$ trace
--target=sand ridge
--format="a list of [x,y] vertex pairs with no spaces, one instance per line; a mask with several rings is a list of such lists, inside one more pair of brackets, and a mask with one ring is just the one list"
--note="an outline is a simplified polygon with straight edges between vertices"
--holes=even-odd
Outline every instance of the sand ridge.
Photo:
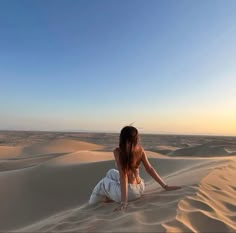
[[177,213],[176,218],[172,221],[164,225],[167,232],[182,232],[186,231],[199,232],[236,232],[236,198],[235,200],[236,192],[236,180],[232,177],[236,177],[236,159],[230,162],[225,165],[220,167],[213,170],[207,175],[202,179],[198,186],[197,192],[191,196],[187,196],[178,203]]
[[60,139],[61,138],[57,139],[50,140],[46,142],[32,142],[31,145],[24,146],[24,145],[13,146],[9,146],[5,145],[0,146],[0,159],[10,158],[23,157],[28,157],[37,156],[59,153],[69,153],[74,152],[80,150],[90,150],[88,151],[96,150],[100,150],[104,147],[103,146],[92,143],[69,139],[64,139],[66,138]]

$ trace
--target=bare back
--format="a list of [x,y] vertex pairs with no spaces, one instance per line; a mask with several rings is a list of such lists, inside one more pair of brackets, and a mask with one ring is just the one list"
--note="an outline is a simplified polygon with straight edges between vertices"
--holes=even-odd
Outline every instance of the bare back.
[[[140,146],[137,146],[135,156],[134,165],[133,169],[130,169],[127,174],[128,179],[128,183],[133,184],[139,184],[141,181],[141,179],[139,175],[139,167],[142,160],[143,150],[144,149]],[[118,148],[117,147],[114,151],[115,159],[118,166],[119,168],[120,166],[119,157],[120,153],[120,149]]]

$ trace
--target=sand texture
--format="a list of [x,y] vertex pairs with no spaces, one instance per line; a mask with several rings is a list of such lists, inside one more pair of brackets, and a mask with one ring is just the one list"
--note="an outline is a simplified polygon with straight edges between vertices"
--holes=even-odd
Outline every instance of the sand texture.
[[0,232],[171,232],[236,232],[236,138],[230,137],[221,137],[162,135],[142,135],[142,143],[147,152],[151,164],[169,185],[181,185],[182,189],[176,191],[166,192],[147,173],[142,166],[140,172],[146,186],[145,195],[140,199],[129,203],[128,210],[115,212],[116,203],[100,203],[94,206],[88,206],[87,201],[95,185],[106,173],[109,169],[115,167],[112,151],[118,142],[118,134],[66,133],[34,132],[12,132],[8,131],[0,133]]

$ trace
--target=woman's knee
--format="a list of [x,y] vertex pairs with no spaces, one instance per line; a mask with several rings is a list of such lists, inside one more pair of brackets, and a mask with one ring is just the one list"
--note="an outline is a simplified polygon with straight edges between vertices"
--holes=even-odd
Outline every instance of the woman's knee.
[[115,169],[111,169],[107,172],[106,177],[113,179],[115,179],[119,177],[119,172]]
[[106,176],[112,176],[112,175],[117,173],[118,171],[115,169],[113,168],[108,171]]

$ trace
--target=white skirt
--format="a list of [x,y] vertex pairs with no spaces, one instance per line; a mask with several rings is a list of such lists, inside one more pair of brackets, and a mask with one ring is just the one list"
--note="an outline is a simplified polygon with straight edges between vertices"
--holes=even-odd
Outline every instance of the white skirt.
[[[100,202],[106,197],[116,202],[120,202],[121,200],[121,195],[119,171],[115,169],[110,169],[107,173],[105,177],[96,185],[93,191],[89,200],[89,204],[94,204]],[[139,198],[143,195],[145,187],[143,179],[140,180],[142,181],[138,184],[128,184],[128,201],[132,201]]]

